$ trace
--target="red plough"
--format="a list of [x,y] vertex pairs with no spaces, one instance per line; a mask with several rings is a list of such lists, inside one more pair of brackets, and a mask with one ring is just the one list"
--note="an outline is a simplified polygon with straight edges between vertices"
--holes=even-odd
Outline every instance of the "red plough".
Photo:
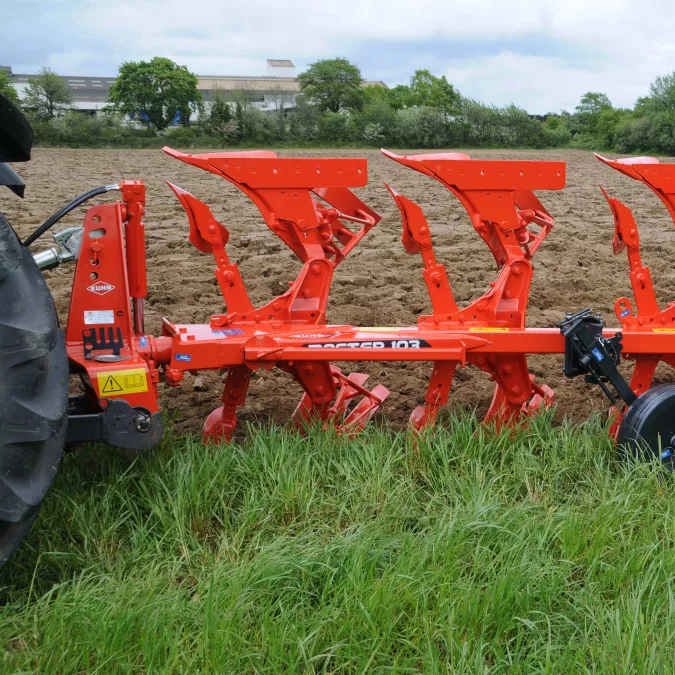
[[[411,412],[411,428],[418,431],[432,425],[449,398],[456,369],[471,365],[489,374],[495,384],[493,400],[485,418],[500,426],[516,424],[554,402],[553,391],[528,371],[527,354],[558,353],[565,356],[564,372],[571,377],[581,374],[602,387],[611,400],[616,421],[613,432],[622,443],[652,442],[656,433],[669,448],[674,434],[653,416],[653,408],[674,410],[672,388],[657,401],[648,395],[658,362],[675,365],[675,304],[662,311],[657,305],[649,271],[641,262],[637,226],[628,207],[606,195],[615,219],[614,252],[627,249],[636,310],[626,297],[616,301],[621,330],[607,329],[590,310],[568,315],[558,328],[527,328],[527,305],[533,273],[532,259],[553,229],[554,220],[533,191],[561,190],[565,184],[565,163],[544,161],[473,160],[466,154],[448,153],[401,156],[383,150],[388,158],[440,182],[457,197],[496,262],[497,273],[484,294],[463,308],[456,303],[446,268],[436,259],[430,229],[421,207],[386,185],[402,216],[402,244],[408,254],[420,254],[433,313],[420,316],[416,325],[400,327],[361,327],[326,324],[327,304],[334,270],[381,219],[351,191],[368,183],[366,159],[279,158],[272,152],[185,154],[166,148],[168,155],[224,178],[245,193],[257,206],[268,228],[296,254],[304,265],[285,293],[256,308],[251,302],[239,270],[227,255],[229,233],[203,202],[177,186],[168,184],[186,210],[192,243],[200,252],[214,256],[214,271],[227,312],[212,315],[208,324],[179,324],[165,317],[159,337],[145,334],[142,302],[146,294],[143,214],[144,188],[140,182],[122,183],[122,203],[92,207],[86,217],[66,338],[72,371],[82,377],[86,392],[69,427],[73,438],[81,438],[92,414],[99,415],[106,440],[120,446],[147,447],[162,433],[156,387],[161,377],[171,386],[179,385],[188,371],[227,370],[221,405],[207,419],[202,430],[205,441],[230,440],[235,429],[238,409],[245,404],[251,377],[256,370],[278,367],[289,374],[305,390],[292,418],[298,430],[311,423],[335,426],[339,433],[357,434],[382,405],[389,393],[381,384],[367,389],[365,373],[344,374],[333,362],[392,361],[431,361],[434,366],[423,404]],[[668,191],[675,182],[675,165],[660,165],[653,159],[601,161],[650,186],[675,216],[675,192]],[[621,357],[636,362],[629,385],[616,370]],[[117,417],[126,419],[112,432],[106,410],[115,403]],[[639,410],[649,421],[622,423],[623,416]]]
[[[432,426],[449,399],[456,370],[471,366],[488,374],[494,383],[494,396],[486,418],[497,426],[518,425],[554,401],[553,391],[528,371],[529,354],[560,354],[567,377],[584,376],[610,398],[616,444],[626,456],[655,458],[671,469],[675,467],[675,384],[653,385],[658,364],[675,367],[675,302],[662,309],[657,302],[650,272],[641,259],[638,227],[629,208],[605,193],[614,218],[614,253],[627,252],[634,301],[620,297],[615,304],[620,328],[607,328],[591,309],[567,314],[557,327],[528,328],[527,307],[533,274],[533,258],[554,228],[553,217],[535,194],[565,187],[564,162],[477,160],[459,152],[400,156],[384,150],[386,157],[441,183],[459,200],[495,261],[497,273],[482,296],[460,308],[451,290],[452,274],[437,259],[423,208],[386,185],[402,216],[402,244],[407,254],[420,255],[432,310],[409,326],[356,326],[327,324],[327,301],[336,268],[382,219],[353,192],[368,182],[365,158],[279,158],[272,152],[182,153],[165,147],[169,156],[227,180],[252,199],[270,230],[298,257],[303,266],[286,291],[257,308],[250,299],[237,264],[228,255],[229,224],[218,222],[207,205],[178,186],[168,184],[186,211],[190,242],[204,255],[211,255],[225,310],[202,324],[186,324],[164,317],[160,335],[147,334],[144,317],[147,282],[144,215],[146,186],[137,180],[95,188],[71,201],[21,242],[0,212],[0,567],[26,535],[50,486],[65,445],[94,441],[137,450],[153,447],[164,435],[157,385],[179,386],[187,373],[209,370],[226,372],[220,405],[206,418],[201,435],[209,443],[231,440],[255,371],[280,368],[304,389],[291,423],[302,432],[309,424],[352,436],[360,431],[385,403],[390,392],[380,384],[370,385],[367,374],[346,371],[349,362],[430,362],[433,366],[423,404],[412,411],[409,424],[415,435]],[[675,166],[649,158],[600,161],[653,189],[675,220]],[[32,136],[29,124],[11,102],[0,94],[0,161],[17,162],[30,160]],[[77,260],[65,337],[59,325],[52,297],[40,271]],[[79,205],[108,191],[120,191],[120,201],[90,207],[82,226],[54,233],[55,246],[31,255],[28,247]],[[0,164],[0,183],[22,196],[23,181],[9,166]],[[630,382],[617,369],[622,359],[635,362]],[[72,397],[71,378],[79,379],[82,393]]]

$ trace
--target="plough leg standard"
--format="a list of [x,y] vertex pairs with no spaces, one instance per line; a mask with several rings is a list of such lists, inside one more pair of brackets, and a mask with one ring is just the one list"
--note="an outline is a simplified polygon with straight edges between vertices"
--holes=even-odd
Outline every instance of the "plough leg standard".
[[[120,203],[92,207],[86,216],[65,339],[72,372],[82,376],[85,394],[71,402],[68,441],[101,440],[124,447],[145,448],[157,443],[162,431],[156,389],[162,369],[168,385],[178,386],[187,371],[227,370],[221,404],[203,424],[205,441],[230,440],[254,370],[280,367],[305,390],[292,418],[299,429],[309,422],[331,423],[343,434],[360,431],[390,393],[380,384],[368,390],[364,373],[345,374],[331,362],[368,361],[432,361],[433,369],[424,404],[411,412],[411,427],[418,432],[432,424],[449,397],[455,369],[471,365],[488,373],[495,384],[493,401],[485,417],[500,426],[514,424],[554,402],[553,391],[528,373],[527,354],[565,354],[564,372],[570,377],[581,374],[601,386],[612,402],[613,434],[636,454],[640,438],[669,464],[675,425],[666,418],[675,416],[673,386],[650,388],[658,362],[675,365],[675,303],[662,311],[657,305],[649,271],[640,260],[638,230],[629,208],[605,193],[615,219],[614,253],[627,249],[636,308],[626,297],[616,301],[620,330],[606,328],[589,310],[570,316],[557,328],[526,328],[526,311],[533,270],[531,260],[554,226],[554,220],[532,190],[559,190],[565,186],[564,162],[474,160],[460,153],[401,156],[383,150],[387,157],[440,182],[458,198],[498,265],[498,274],[485,293],[462,309],[455,302],[445,267],[436,260],[430,230],[421,207],[387,185],[402,215],[402,242],[407,254],[421,254],[433,314],[420,316],[417,325],[404,327],[360,327],[326,324],[326,311],[333,271],[381,218],[349,189],[367,184],[366,159],[283,159],[270,152],[184,154],[165,147],[169,156],[220,176],[237,186],[256,204],[269,228],[297,255],[304,265],[285,293],[257,308],[251,303],[238,268],[227,256],[228,230],[215,219],[207,205],[178,186],[169,184],[188,215],[191,242],[200,252],[213,255],[217,280],[227,312],[211,316],[209,324],[180,324],[164,318],[160,337],[145,334],[142,303],[147,293],[143,216],[145,189],[140,181],[123,182]],[[654,189],[675,219],[675,167],[651,159],[599,160]],[[636,364],[629,385],[617,371],[620,355]]]

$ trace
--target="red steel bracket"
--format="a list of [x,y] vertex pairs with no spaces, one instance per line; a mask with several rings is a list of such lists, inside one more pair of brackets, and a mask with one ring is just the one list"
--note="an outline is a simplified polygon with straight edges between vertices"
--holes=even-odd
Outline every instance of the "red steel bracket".
[[[185,209],[190,223],[190,240],[200,251],[213,254],[216,261],[215,274],[226,304],[227,314],[211,316],[210,327],[214,333],[243,332],[241,327],[260,326],[271,335],[294,327],[325,325],[328,297],[334,269],[381,218],[348,188],[364,186],[367,181],[367,164],[365,159],[315,159],[279,158],[272,152],[213,153],[194,155],[163,148],[168,155],[223,177],[241,190],[256,204],[269,228],[292,249],[304,264],[288,291],[258,309],[252,305],[237,266],[230,262],[225,247],[229,237],[227,229],[215,219],[208,206],[181,188],[169,184]],[[372,416],[388,393],[383,387],[370,393],[353,380],[347,386],[345,377],[334,373],[327,361],[297,363],[282,360],[273,338],[255,341],[266,356],[279,359],[279,367],[289,372],[305,391],[295,419],[337,420],[345,411],[344,405],[358,394],[364,399],[340,424],[343,429],[356,428]],[[223,396],[224,405],[210,416],[203,430],[206,438],[230,438],[236,421],[236,407],[243,404],[248,387],[238,365],[230,369]],[[193,361],[178,361],[174,356],[170,365],[170,384],[178,384],[184,370],[195,368]],[[165,321],[164,334],[180,341],[180,329]],[[254,367],[272,367],[273,363],[261,361]],[[330,406],[339,389],[338,400]],[[182,359],[192,356],[180,352]]]
[[67,349],[72,371],[81,375],[86,395],[94,407],[103,407],[108,399],[123,398],[133,407],[139,407],[151,413],[159,411],[156,391],[159,375],[155,361],[138,354],[139,343],[147,345],[152,338],[134,332],[130,299],[141,300],[146,295],[145,276],[145,251],[143,226],[140,220],[144,208],[145,188],[139,181],[125,181],[120,184],[124,202],[94,206],[87,211],[81,248],[74,278],[66,334]]
[[[500,268],[497,278],[486,293],[462,309],[458,307],[451,290],[445,267],[436,261],[429,226],[421,207],[386,185],[399,207],[403,223],[403,245],[408,253],[421,253],[424,265],[424,275],[434,314],[419,316],[419,326],[436,326],[440,330],[507,330],[524,328],[532,273],[531,258],[553,227],[553,219],[531,189],[561,189],[565,183],[565,166],[563,162],[473,160],[463,153],[445,153],[402,156],[383,150],[385,156],[438,180],[456,196],[468,212],[473,226],[488,246]],[[469,355],[469,362],[489,373],[496,383],[495,394],[485,419],[493,419],[499,424],[514,421],[521,415],[530,415],[533,408],[552,403],[553,393],[550,388],[537,386],[529,374],[525,353]],[[432,422],[448,398],[456,364],[436,362],[424,406],[415,410],[411,418],[413,426],[418,429]],[[531,224],[539,228],[535,233],[530,228]]]
[[[658,304],[649,267],[643,265],[640,250],[640,241],[638,227],[631,210],[619,200],[611,197],[600,187],[610,207],[614,220],[613,253],[618,254],[626,250],[629,263],[631,285],[636,305],[635,310],[629,298],[621,297],[615,302],[615,312],[622,326],[622,332],[626,335],[634,334],[636,338],[649,333],[672,333],[675,338],[675,302],[669,303],[666,309],[661,309]],[[645,157],[629,158],[613,160],[596,154],[598,159],[612,168],[648,186],[664,204],[675,223],[675,168],[675,164],[660,164],[657,158]],[[636,396],[650,388],[659,362],[663,361],[675,368],[675,357],[665,354],[636,354],[626,351],[622,357],[635,362],[630,385]],[[617,431],[622,415],[621,411],[613,410],[614,420],[613,430]]]

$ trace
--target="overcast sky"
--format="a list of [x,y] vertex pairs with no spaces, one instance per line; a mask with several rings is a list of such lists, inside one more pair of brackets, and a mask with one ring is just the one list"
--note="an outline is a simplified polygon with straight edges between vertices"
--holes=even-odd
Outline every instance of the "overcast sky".
[[390,86],[407,82],[414,69],[427,68],[437,75],[445,75],[464,95],[495,104],[514,103],[535,114],[574,108],[582,93],[590,90],[606,92],[615,106],[632,106],[638,97],[646,94],[654,77],[675,71],[675,0],[410,0],[197,0],[0,0],[0,63],[20,73],[33,73],[45,65],[64,75],[115,75],[120,62],[166,56],[202,75],[263,75],[266,58],[290,58],[301,71],[315,59],[344,55],[359,66],[365,78],[383,80]]

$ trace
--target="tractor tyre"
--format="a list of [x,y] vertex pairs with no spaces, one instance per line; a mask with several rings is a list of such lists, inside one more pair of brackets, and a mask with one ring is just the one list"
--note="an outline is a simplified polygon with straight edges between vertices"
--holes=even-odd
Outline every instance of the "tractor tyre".
[[67,422],[69,370],[63,334],[59,326],[53,300],[42,275],[27,248],[22,246],[10,225],[0,213],[0,567],[6,562],[27,534],[36,518],[38,510],[54,478],[64,447]]
[[622,459],[644,461],[658,459],[665,468],[675,471],[675,384],[659,384],[642,393],[629,407],[624,416],[617,435],[617,443]]

